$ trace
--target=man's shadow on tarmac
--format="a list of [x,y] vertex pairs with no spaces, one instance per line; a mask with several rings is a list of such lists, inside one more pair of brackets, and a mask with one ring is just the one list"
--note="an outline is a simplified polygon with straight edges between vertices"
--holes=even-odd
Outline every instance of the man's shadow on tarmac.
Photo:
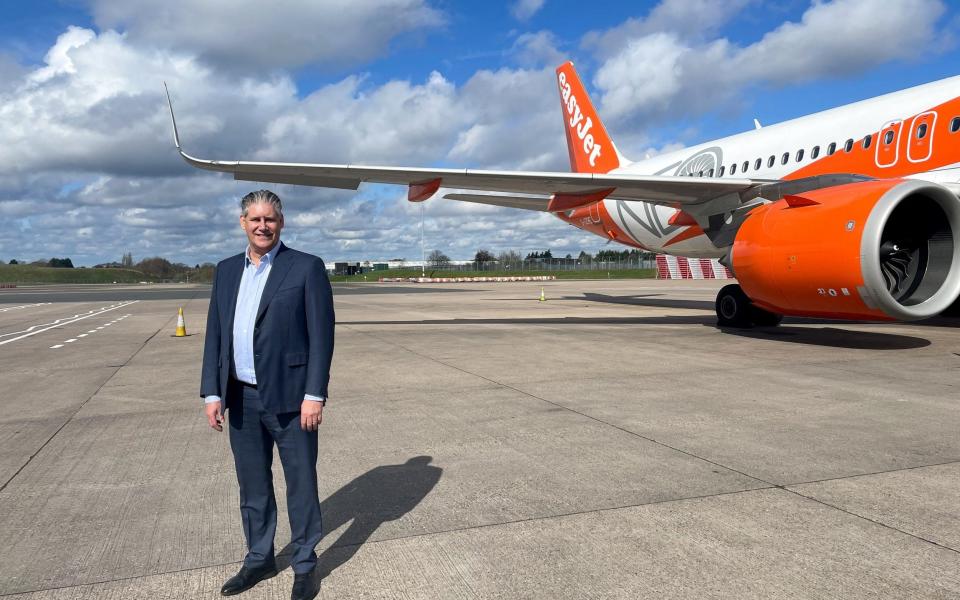
[[[442,468],[430,464],[432,456],[416,456],[401,464],[379,466],[359,476],[342,487],[321,503],[324,532],[335,531],[350,520],[350,527],[319,557],[317,577],[321,580],[348,561],[383,523],[398,519],[418,505],[432,490],[442,475]],[[289,547],[285,547],[277,556],[277,569],[282,570],[289,566]]]

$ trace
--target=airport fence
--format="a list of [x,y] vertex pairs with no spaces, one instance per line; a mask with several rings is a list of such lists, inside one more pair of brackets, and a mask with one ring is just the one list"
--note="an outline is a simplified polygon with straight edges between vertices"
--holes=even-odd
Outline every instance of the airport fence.
[[535,259],[515,261],[497,261],[471,262],[463,264],[427,264],[427,269],[454,273],[503,271],[516,272],[545,271],[612,271],[646,269],[655,269],[657,266],[655,256],[648,257],[630,257],[613,260],[585,260],[560,258],[546,259]]

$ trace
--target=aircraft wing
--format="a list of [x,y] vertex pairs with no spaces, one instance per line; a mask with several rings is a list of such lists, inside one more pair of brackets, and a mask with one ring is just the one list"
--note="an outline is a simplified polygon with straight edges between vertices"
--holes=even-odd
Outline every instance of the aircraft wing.
[[[606,197],[627,200],[637,200],[674,205],[699,204],[726,194],[743,192],[761,183],[750,179],[711,179],[694,177],[638,176],[623,174],[608,174],[421,168],[294,163],[206,160],[190,156],[180,149],[180,153],[190,165],[203,169],[231,173],[238,180],[270,182],[356,190],[361,182],[409,185],[411,200],[427,199],[418,197],[429,191],[428,197],[440,187],[489,192],[544,196],[563,195],[580,196],[610,190]],[[504,206],[536,209],[533,204],[527,206],[522,196],[505,196]],[[477,201],[486,196],[469,194],[450,194],[449,199]],[[488,203],[494,204],[499,196],[493,195]]]
[[201,169],[230,173],[238,180],[278,183],[356,190],[361,182],[409,185],[409,199],[415,201],[426,200],[441,187],[486,192],[482,194],[449,193],[446,198],[532,210],[563,210],[604,198],[645,201],[675,206],[700,204],[733,193],[740,193],[766,182],[748,179],[712,178],[555,172],[501,171],[462,169],[418,168],[298,163],[232,161],[199,159],[186,153],[182,149],[168,91],[168,96],[176,146],[181,155],[188,164]]

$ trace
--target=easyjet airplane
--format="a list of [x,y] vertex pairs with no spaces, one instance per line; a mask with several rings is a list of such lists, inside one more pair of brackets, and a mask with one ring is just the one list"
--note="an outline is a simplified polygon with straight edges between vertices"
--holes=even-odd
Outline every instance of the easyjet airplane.
[[183,158],[194,167],[232,173],[236,179],[356,190],[361,182],[409,185],[408,200],[421,203],[443,187],[458,189],[444,198],[546,212],[584,230],[631,247],[689,257],[718,257],[739,281],[720,290],[715,304],[720,326],[776,325],[784,315],[840,319],[913,320],[934,316],[951,306],[960,293],[960,77],[955,77],[772,125],[632,163],[618,152],[585,92],[571,62],[558,66],[556,75],[572,173],[471,170],[209,160],[197,159],[182,151],[174,120],[174,140]]

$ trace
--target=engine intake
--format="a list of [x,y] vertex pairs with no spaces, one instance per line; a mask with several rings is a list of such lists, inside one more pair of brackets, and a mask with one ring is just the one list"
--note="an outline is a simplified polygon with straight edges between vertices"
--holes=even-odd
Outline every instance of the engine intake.
[[876,180],[842,185],[803,193],[801,198],[782,199],[754,210],[739,228],[731,251],[733,270],[745,293],[758,307],[788,315],[846,319],[913,320],[934,316],[949,307],[960,294],[960,198],[939,184],[915,180]]

